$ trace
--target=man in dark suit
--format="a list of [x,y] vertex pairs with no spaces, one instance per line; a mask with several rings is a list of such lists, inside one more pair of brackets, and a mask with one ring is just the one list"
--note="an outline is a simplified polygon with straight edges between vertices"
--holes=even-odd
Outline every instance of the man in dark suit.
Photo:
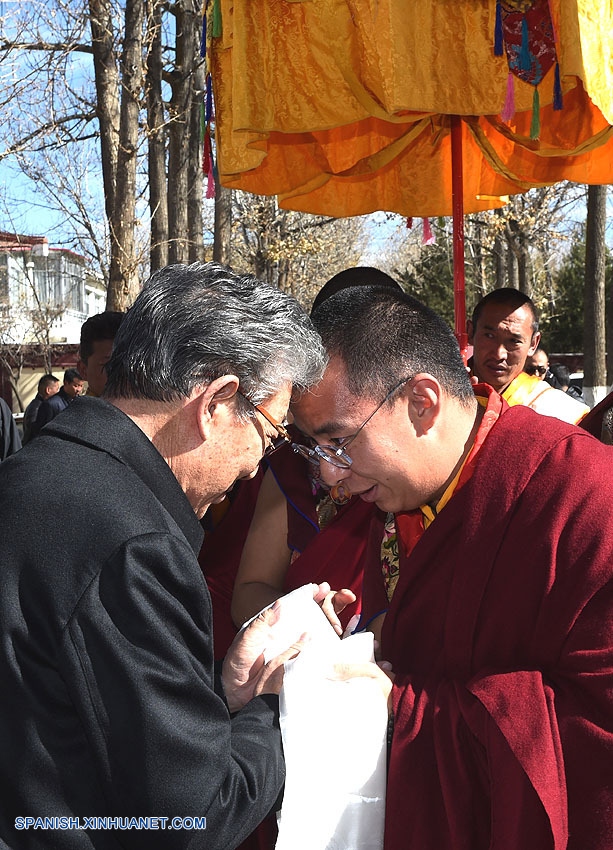
[[17,452],[21,447],[21,443],[16,425],[10,408],[4,399],[0,398],[0,462],[9,456]]
[[285,778],[278,723],[279,666],[290,654],[264,665],[263,650],[277,614],[275,609],[260,617],[236,639],[220,671],[214,671],[210,596],[196,558],[203,538],[199,519],[211,504],[220,502],[238,479],[254,476],[262,455],[284,435],[284,419],[293,387],[306,388],[321,378],[325,357],[318,335],[297,303],[276,289],[215,264],[162,268],[146,285],[118,331],[103,399],[77,398],[26,450],[3,464],[0,473],[0,525],[11,532],[1,537],[0,641],[0,844],[14,848],[235,848],[272,809]]
[[63,385],[57,393],[53,394],[41,403],[36,417],[35,428],[37,433],[49,422],[65,409],[77,396],[81,394],[83,387],[83,380],[78,370],[74,368],[70,368],[65,371],[64,376]]
[[59,381],[53,374],[45,374],[40,378],[37,388],[37,394],[33,400],[28,404],[24,412],[23,429],[23,446],[38,434],[38,429],[36,423],[38,412],[42,403],[50,398],[58,392],[59,388]]

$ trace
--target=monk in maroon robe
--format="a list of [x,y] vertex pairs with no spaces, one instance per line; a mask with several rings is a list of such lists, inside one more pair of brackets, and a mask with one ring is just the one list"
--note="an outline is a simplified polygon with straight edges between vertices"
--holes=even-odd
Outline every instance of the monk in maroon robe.
[[[382,651],[396,673],[393,691],[395,726],[391,752],[386,848],[404,848],[407,833],[415,838],[415,847],[434,848],[610,848],[609,820],[581,815],[581,800],[612,795],[613,775],[606,762],[613,754],[612,726],[600,716],[613,684],[613,674],[601,666],[613,663],[611,608],[613,596],[610,579],[613,520],[608,521],[613,485],[603,486],[603,472],[613,464],[613,453],[580,431],[543,421],[523,408],[505,409],[483,444],[471,476],[409,551],[401,533],[399,578],[385,618],[381,637]],[[385,603],[384,578],[371,574],[365,583],[365,611],[378,612]],[[370,546],[380,546],[382,520],[374,523]],[[569,770],[579,802],[576,809],[566,787]],[[594,541],[594,516],[608,518]],[[405,770],[406,764],[420,765],[420,769]]]
[[396,550],[380,518],[370,541],[375,550],[390,546],[390,562],[365,581],[363,600],[366,616],[380,613],[382,654],[393,665],[392,727],[384,850],[611,850],[613,837],[613,451],[578,428],[519,407],[509,409],[491,389],[483,388],[481,402],[475,399],[453,336],[441,319],[410,297],[375,290],[337,294],[312,316],[331,358],[319,387],[292,404],[297,427],[315,441],[323,478],[330,486],[345,483],[353,493],[397,519]]
[[263,480],[251,526],[244,547],[240,566],[235,581],[232,611],[235,622],[240,624],[280,596],[310,582],[320,583],[327,582],[331,587],[345,591],[335,597],[336,604],[346,605],[338,615],[339,633],[360,610],[366,534],[374,508],[361,500],[328,491],[310,473],[313,465],[292,451],[289,445],[278,451],[268,459],[269,468]]

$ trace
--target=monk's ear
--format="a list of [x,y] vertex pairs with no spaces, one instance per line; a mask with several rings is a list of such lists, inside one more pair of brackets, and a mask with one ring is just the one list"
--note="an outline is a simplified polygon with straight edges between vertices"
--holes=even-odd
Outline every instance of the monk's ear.
[[539,345],[541,338],[541,332],[537,332],[533,334],[530,346],[527,353],[527,356],[530,356],[535,353]]
[[236,375],[228,374],[216,379],[209,384],[200,388],[196,401],[196,413],[198,421],[198,427],[203,440],[207,439],[212,429],[225,423],[235,416],[235,407],[236,397],[239,385],[239,379]]
[[473,344],[474,328],[472,320],[468,319],[470,320],[467,320],[467,327],[468,343],[472,345]]
[[442,390],[441,386],[437,379],[427,373],[419,373],[409,384],[407,390],[408,395],[409,415],[417,434],[426,434],[435,423],[440,413]]

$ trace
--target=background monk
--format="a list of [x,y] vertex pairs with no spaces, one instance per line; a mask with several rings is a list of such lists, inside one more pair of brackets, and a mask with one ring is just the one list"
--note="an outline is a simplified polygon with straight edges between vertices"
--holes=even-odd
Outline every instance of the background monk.
[[500,393],[510,406],[519,404],[527,406],[538,412],[575,424],[589,411],[589,407],[579,402],[541,379],[540,375],[528,374],[524,371],[527,358],[535,355],[541,338],[537,310],[528,296],[512,288],[502,288],[493,291],[479,301],[468,324],[469,342],[474,346],[472,372],[479,380],[487,383]]
[[[310,452],[321,460],[321,475],[330,486],[342,484],[386,513],[397,514],[397,567],[374,576],[364,591],[363,605],[375,612],[382,601],[388,607],[382,631],[382,655],[393,663],[394,729],[390,753],[385,850],[563,850],[610,850],[613,831],[613,727],[613,580],[612,451],[576,427],[541,417],[522,405],[511,407],[488,386],[477,387],[476,399],[451,331],[439,317],[410,297],[379,289],[347,290],[329,299],[312,317],[331,359],[321,382],[292,405],[297,426],[317,444]],[[372,537],[381,547],[383,519]]]

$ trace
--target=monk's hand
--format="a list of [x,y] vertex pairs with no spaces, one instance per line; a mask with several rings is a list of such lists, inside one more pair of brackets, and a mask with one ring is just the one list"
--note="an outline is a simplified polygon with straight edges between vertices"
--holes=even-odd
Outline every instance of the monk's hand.
[[222,681],[227,702],[231,713],[238,711],[254,697],[266,693],[279,693],[283,682],[284,663],[297,655],[308,641],[308,636],[304,634],[284,652],[266,663],[264,653],[267,646],[272,642],[273,628],[279,619],[280,605],[278,599],[272,606],[266,609],[236,636],[225,657],[222,670]]
[[390,663],[386,661],[382,661],[377,663],[370,662],[357,664],[336,664],[333,669],[333,673],[329,678],[342,681],[348,681],[355,678],[367,678],[374,679],[379,686],[387,702],[388,710],[391,706],[391,694],[393,682],[395,677]]
[[343,629],[339,619],[337,615],[343,611],[346,606],[355,602],[356,598],[355,594],[349,589],[343,589],[336,591],[331,590],[330,585],[326,582],[313,585],[314,591],[314,599],[320,606],[331,624],[338,635],[342,635]]

